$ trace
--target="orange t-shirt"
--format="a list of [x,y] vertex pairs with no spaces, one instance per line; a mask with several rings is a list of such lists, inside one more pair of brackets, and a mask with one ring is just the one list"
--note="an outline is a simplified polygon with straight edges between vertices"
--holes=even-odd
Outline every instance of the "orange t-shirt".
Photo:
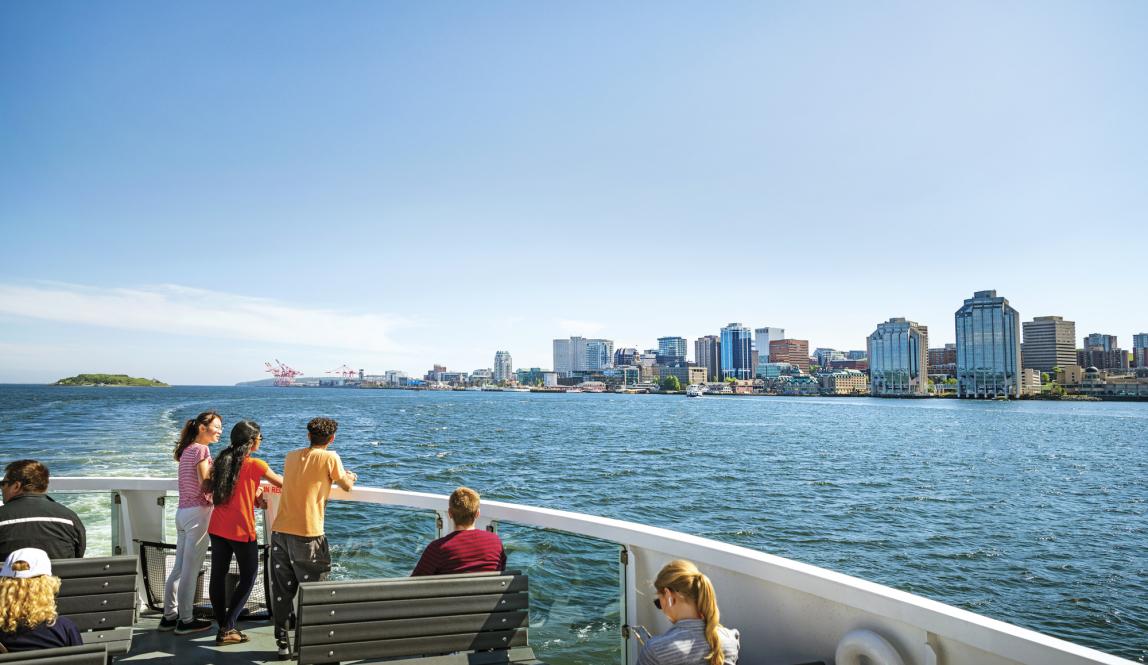
[[284,463],[284,481],[277,514],[272,527],[273,531],[304,537],[315,537],[324,535],[324,514],[332,483],[340,481],[346,473],[337,452],[321,448],[304,448],[288,453]]
[[263,460],[250,457],[244,460],[231,497],[226,504],[214,506],[209,524],[208,533],[234,541],[245,542],[253,542],[257,540],[254,515],[254,503],[256,492],[261,480],[269,469],[269,465]]

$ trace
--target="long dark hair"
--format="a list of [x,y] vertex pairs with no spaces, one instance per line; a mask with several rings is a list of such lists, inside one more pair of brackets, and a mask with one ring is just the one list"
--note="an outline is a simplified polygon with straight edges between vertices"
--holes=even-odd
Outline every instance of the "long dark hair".
[[201,413],[193,419],[188,419],[185,423],[180,433],[179,438],[174,450],[174,460],[179,461],[184,450],[193,443],[198,436],[200,426],[209,428],[214,420],[218,419],[222,422],[221,416],[215,410],[210,410]]
[[233,427],[230,434],[230,444],[218,453],[214,461],[212,472],[212,486],[213,504],[217,506],[224,505],[230,500],[244,462],[261,433],[261,428],[256,422],[249,420],[242,420]]

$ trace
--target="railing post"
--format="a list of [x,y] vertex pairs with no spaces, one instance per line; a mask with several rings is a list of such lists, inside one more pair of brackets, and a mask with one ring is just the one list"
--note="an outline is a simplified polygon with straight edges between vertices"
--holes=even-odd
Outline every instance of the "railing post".
[[630,562],[630,551],[625,545],[621,545],[619,555],[619,577],[620,593],[619,597],[620,603],[619,613],[622,624],[621,629],[621,665],[626,665],[637,660],[631,658],[630,647],[630,633],[635,620],[632,610],[634,601],[632,596],[633,592],[632,577]]

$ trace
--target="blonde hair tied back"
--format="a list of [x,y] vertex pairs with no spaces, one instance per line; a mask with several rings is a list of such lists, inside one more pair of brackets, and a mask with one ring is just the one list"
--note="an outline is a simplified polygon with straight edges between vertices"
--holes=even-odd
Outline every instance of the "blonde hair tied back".
[[707,665],[724,665],[724,654],[721,648],[720,628],[720,615],[712,583],[692,562],[684,560],[674,560],[662,568],[653,584],[657,590],[669,589],[683,596],[694,604],[705,621],[705,636],[711,650],[705,657]]

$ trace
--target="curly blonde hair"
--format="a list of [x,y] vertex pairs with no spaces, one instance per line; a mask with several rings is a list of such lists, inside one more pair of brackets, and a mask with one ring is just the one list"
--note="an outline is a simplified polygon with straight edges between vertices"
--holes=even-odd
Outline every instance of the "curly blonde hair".
[[[61,581],[58,577],[47,575],[29,578],[0,578],[0,632],[12,633],[22,626],[32,628],[44,623],[54,624],[57,618],[56,596],[60,588]],[[28,570],[28,563],[21,561],[13,563],[13,570]]]

